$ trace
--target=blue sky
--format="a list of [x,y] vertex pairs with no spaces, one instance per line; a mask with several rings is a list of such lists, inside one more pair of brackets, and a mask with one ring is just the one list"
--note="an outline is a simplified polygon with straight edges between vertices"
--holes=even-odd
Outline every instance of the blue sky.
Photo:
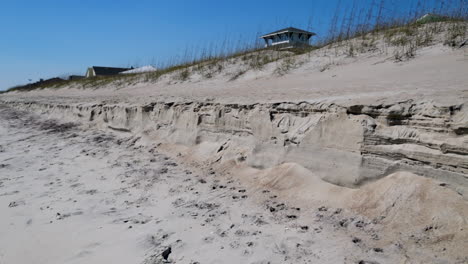
[[[153,64],[160,64],[183,54],[187,47],[199,50],[210,45],[220,45],[225,40],[248,42],[254,42],[258,33],[266,33],[283,27],[294,26],[311,30],[321,35],[325,34],[338,4],[340,0],[293,0],[289,1],[271,0],[233,0],[229,1],[213,0],[140,0],[136,1],[110,0],[40,0],[1,0],[0,8],[0,90],[19,84],[27,83],[29,79],[36,81],[40,78],[46,78],[69,74],[84,74],[87,66],[131,66]],[[418,1],[400,0],[392,0],[387,7],[403,12]],[[362,6],[370,5],[374,0],[356,0]],[[437,6],[441,1],[424,1],[427,6]],[[342,5],[350,5],[351,0],[341,0]]]

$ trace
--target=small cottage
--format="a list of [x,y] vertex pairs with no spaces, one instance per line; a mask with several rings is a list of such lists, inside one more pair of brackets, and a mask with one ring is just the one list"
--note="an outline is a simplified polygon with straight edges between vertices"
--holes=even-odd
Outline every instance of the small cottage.
[[309,43],[312,36],[317,35],[314,33],[292,27],[288,27],[283,29],[266,34],[260,37],[265,40],[265,47],[276,46],[283,49],[300,47],[309,46]]
[[98,76],[107,76],[116,75],[122,72],[127,71],[133,69],[133,67],[131,68],[122,68],[108,67],[104,67],[95,66],[88,68],[86,74],[86,78],[88,78]]

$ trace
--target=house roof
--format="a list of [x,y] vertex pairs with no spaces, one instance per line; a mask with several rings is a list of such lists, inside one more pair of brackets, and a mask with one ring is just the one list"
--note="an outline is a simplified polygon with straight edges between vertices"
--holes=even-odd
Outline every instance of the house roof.
[[106,67],[94,66],[92,67],[95,73],[95,75],[115,75],[121,72],[126,71],[132,69],[130,68],[124,68]]
[[288,27],[288,28],[281,29],[264,35],[260,37],[263,38],[273,36],[278,34],[290,32],[295,33],[300,33],[310,35],[312,36],[317,34],[310,32],[296,28],[292,27]]

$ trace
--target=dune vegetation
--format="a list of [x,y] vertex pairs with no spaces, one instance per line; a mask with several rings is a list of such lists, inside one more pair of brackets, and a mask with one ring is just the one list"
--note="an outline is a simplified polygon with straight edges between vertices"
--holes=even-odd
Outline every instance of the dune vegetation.
[[[384,0],[374,1],[372,5],[364,5],[358,1],[354,0],[352,2],[339,4],[330,20],[325,35],[318,36],[308,48],[283,50],[272,47],[264,48],[258,37],[254,40],[244,40],[232,41],[227,38],[221,43],[212,43],[203,48],[196,49],[188,47],[180,55],[176,55],[158,65],[158,70],[154,72],[123,75],[105,76],[75,80],[63,81],[52,84],[23,85],[10,88],[6,91],[28,91],[37,89],[70,87],[81,88],[98,88],[110,85],[117,87],[128,86],[139,83],[156,83],[164,76],[170,76],[169,80],[180,81],[189,81],[191,76],[198,75],[202,79],[209,79],[221,74],[226,75],[226,81],[233,81],[250,71],[260,71],[268,64],[275,63],[274,74],[285,75],[291,70],[300,66],[313,56],[315,52],[323,52],[344,53],[351,57],[368,52],[390,52],[396,61],[400,61],[413,58],[419,48],[439,43],[453,47],[461,45],[466,38],[468,29],[468,12],[465,0],[452,0],[440,1],[439,7],[430,9],[425,7],[424,1],[416,0],[410,1],[412,8],[403,14],[391,6],[393,2]],[[328,67],[324,65],[324,70]]]

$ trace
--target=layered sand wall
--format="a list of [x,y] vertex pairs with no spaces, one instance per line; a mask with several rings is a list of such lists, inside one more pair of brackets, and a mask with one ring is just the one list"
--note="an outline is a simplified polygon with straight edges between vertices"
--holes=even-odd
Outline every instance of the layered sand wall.
[[325,181],[342,186],[355,187],[378,179],[398,171],[407,171],[440,181],[466,198],[468,186],[468,111],[465,105],[437,106],[432,104],[409,101],[386,105],[360,105],[342,106],[334,104],[310,103],[276,103],[243,105],[202,102],[169,103],[157,102],[145,105],[105,104],[82,104],[48,103],[33,101],[9,101],[4,103],[16,108],[41,114],[67,122],[77,122],[95,127],[140,135],[155,141],[188,147],[198,159],[213,162],[233,161],[257,168],[268,168],[285,163],[296,163],[306,168]]

